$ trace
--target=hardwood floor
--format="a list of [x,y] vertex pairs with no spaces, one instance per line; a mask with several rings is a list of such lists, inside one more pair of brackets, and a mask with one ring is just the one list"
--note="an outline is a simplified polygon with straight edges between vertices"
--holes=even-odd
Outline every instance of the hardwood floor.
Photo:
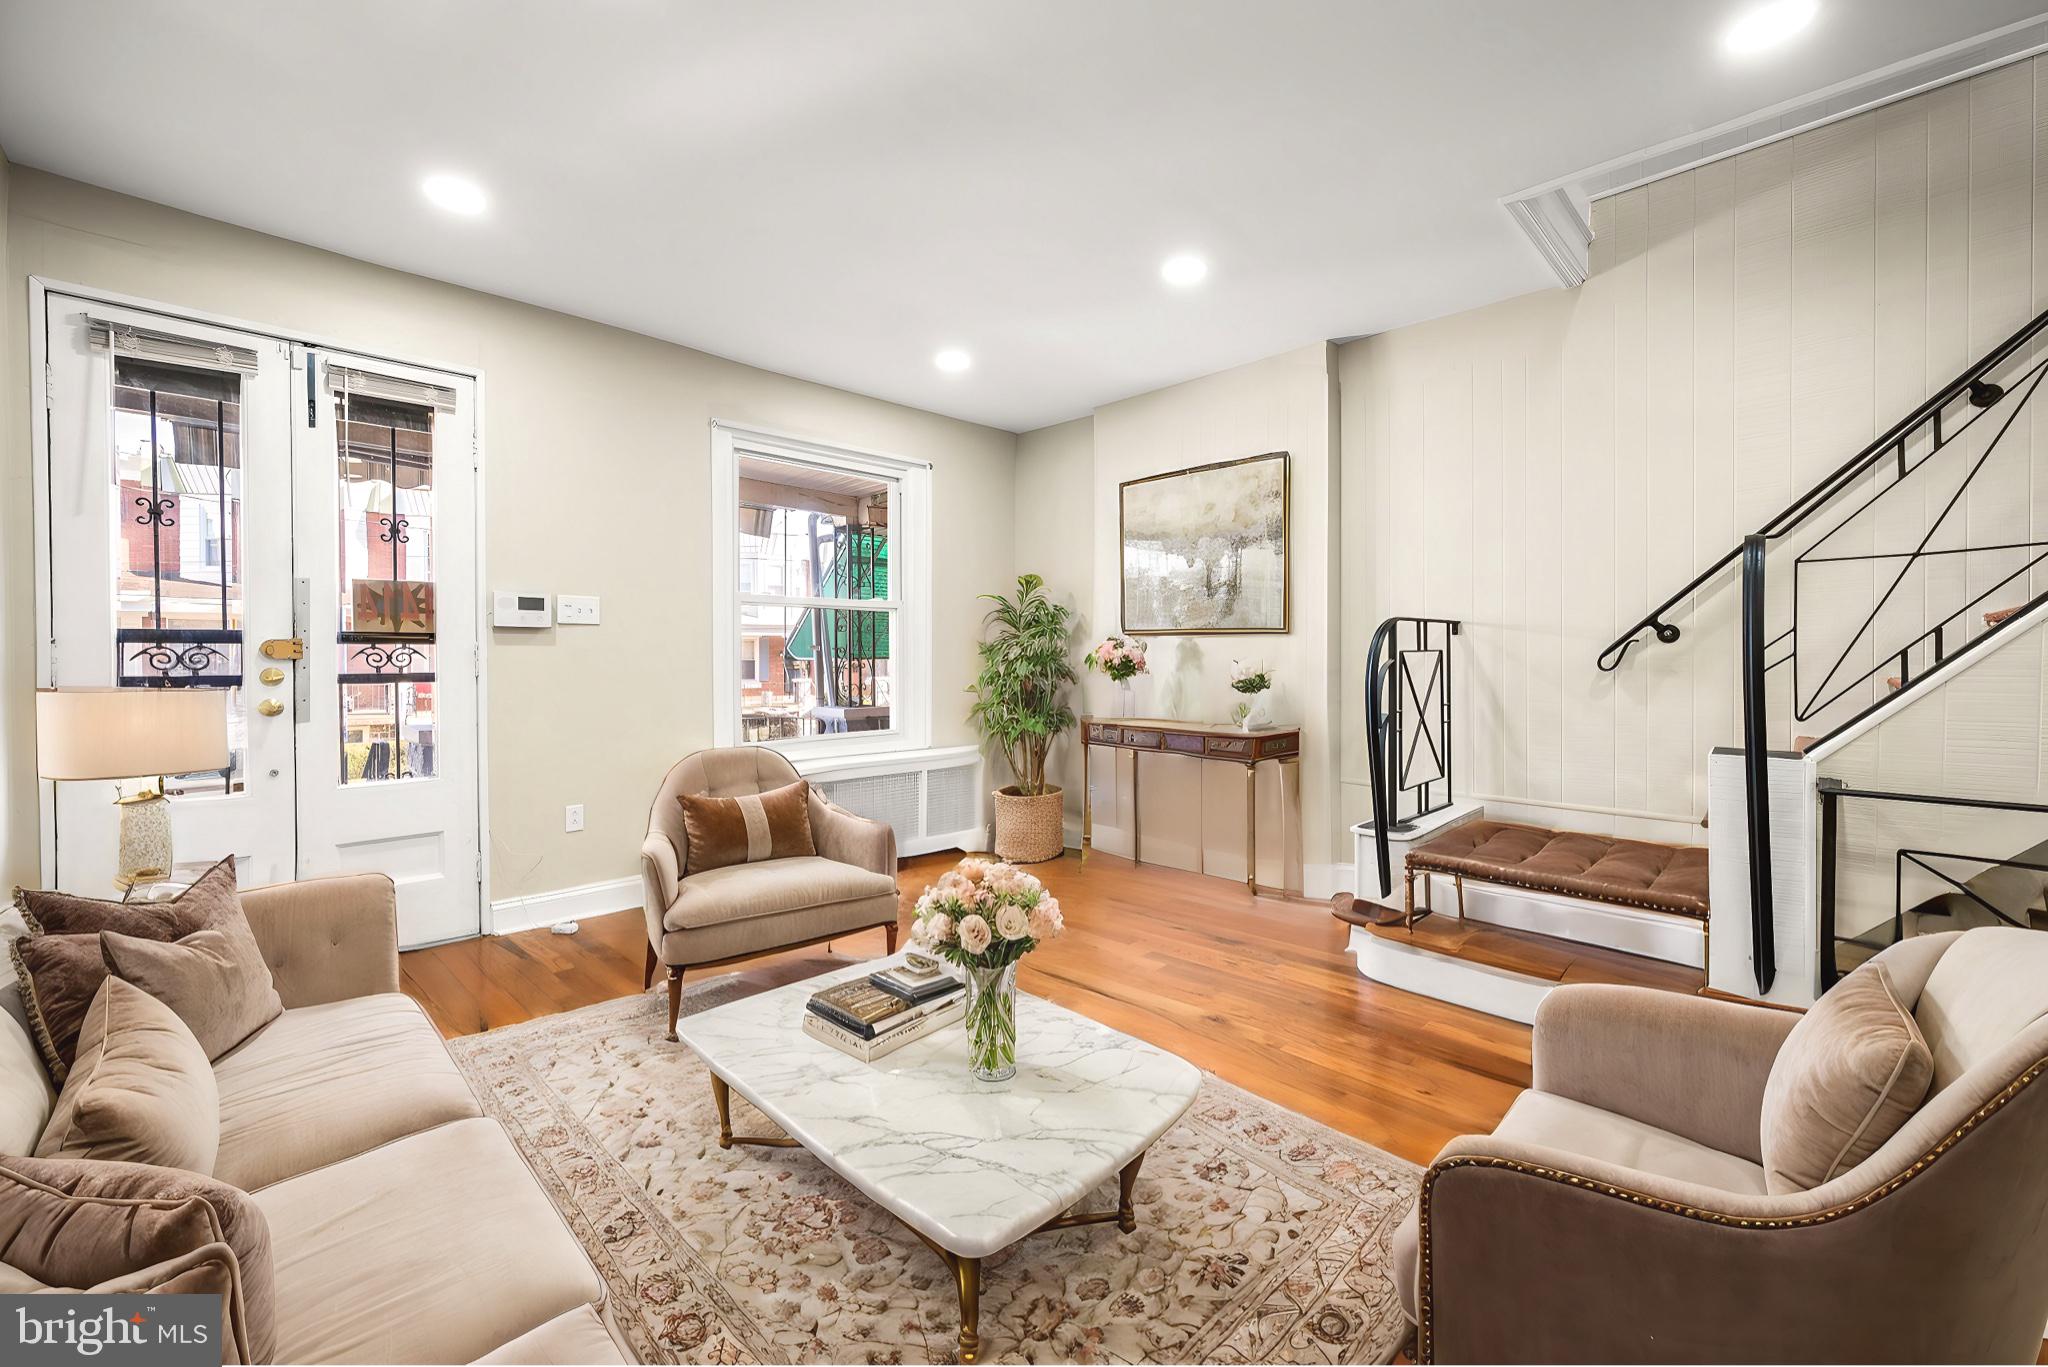
[[[1070,850],[1062,859],[1033,869],[1060,896],[1069,933],[1023,961],[1022,987],[1181,1055],[1221,1077],[1416,1162],[1425,1162],[1454,1135],[1489,1129],[1529,1079],[1529,1031],[1523,1026],[1366,982],[1344,948],[1349,930],[1320,904],[1256,897],[1224,880]],[[404,989],[422,1003],[445,1035],[471,1033],[640,991],[645,941],[644,917],[635,911],[587,919],[574,937],[541,930],[408,952],[401,960]],[[819,948],[787,952],[701,975],[733,974],[762,989],[883,952],[883,935],[873,930]],[[916,895],[959,857],[949,853],[905,860],[899,878],[905,912]]]

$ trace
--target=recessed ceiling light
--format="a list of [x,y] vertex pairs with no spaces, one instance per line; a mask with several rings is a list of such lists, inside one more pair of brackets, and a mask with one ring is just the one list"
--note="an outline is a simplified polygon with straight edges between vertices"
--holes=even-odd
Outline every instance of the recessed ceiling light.
[[1162,263],[1160,275],[1167,283],[1179,287],[1188,287],[1201,282],[1208,273],[1207,263],[1200,257],[1187,252],[1169,257]]
[[1819,12],[1819,0],[1768,0],[1744,11],[1728,24],[1722,35],[1722,46],[1730,55],[1745,56],[1754,55],[1781,45],[1808,27]]
[[431,203],[446,211],[465,216],[475,216],[483,213],[487,203],[483,190],[474,182],[462,177],[445,174],[435,174],[426,177],[421,186],[422,192]]
[[952,373],[964,372],[971,367],[972,358],[963,348],[949,347],[940,350],[933,357],[933,364],[943,372]]

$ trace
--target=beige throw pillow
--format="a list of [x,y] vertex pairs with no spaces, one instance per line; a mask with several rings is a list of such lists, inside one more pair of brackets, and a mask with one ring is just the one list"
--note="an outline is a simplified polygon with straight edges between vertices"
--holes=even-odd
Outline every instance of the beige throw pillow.
[[86,1012],[78,1053],[35,1154],[41,1158],[79,1158],[135,1162],[211,1175],[217,1154],[220,1134],[218,1090],[211,1065],[189,1029],[170,1008],[129,983],[109,977]]
[[1927,1096],[1933,1076],[1933,1057],[1912,1015],[1898,1003],[1884,966],[1871,963],[1850,974],[1820,999],[1791,1030],[1774,1061],[1763,1100],[1761,1143],[1768,1191],[1777,1195],[1820,1186],[1871,1156],[1915,1113]]

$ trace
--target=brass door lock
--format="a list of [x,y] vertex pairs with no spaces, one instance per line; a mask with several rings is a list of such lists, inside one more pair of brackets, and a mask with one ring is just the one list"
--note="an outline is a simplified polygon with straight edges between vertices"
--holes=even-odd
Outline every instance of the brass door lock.
[[264,657],[275,660],[299,660],[303,658],[304,650],[302,641],[298,638],[277,638],[264,641],[259,648]]
[[283,670],[272,665],[262,670],[259,676],[260,681],[265,685],[274,686],[283,682],[286,676]]
[[268,717],[275,717],[281,714],[285,708],[279,700],[267,698],[258,703],[258,710],[261,715]]

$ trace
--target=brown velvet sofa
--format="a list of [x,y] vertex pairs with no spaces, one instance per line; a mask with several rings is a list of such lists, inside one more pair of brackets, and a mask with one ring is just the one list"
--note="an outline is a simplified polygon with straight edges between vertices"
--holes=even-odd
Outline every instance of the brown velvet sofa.
[[1885,964],[1898,1005],[1910,1011],[1935,1058],[1932,1091],[1901,1129],[1866,1159],[1816,1188],[1768,1194],[1759,1142],[1766,1080],[1797,1015],[1639,988],[1564,986],[1545,999],[1534,1028],[1534,1080],[1492,1134],[1452,1140],[1427,1170],[1418,1207],[1394,1241],[1396,1284],[1417,1327],[1421,1362],[2035,1362],[2048,1318],[2048,1032],[2048,936],[2027,929],[1990,928],[1907,939],[1857,972]]
[[502,1128],[485,1115],[426,1014],[399,989],[394,888],[383,875],[356,875],[246,890],[240,899],[285,1007],[283,1014],[214,1063],[220,1109],[220,1144],[212,1177],[249,1192],[269,1228],[274,1291],[275,1361],[294,1363],[619,1363],[629,1361],[613,1333],[602,1280]]
[[856,816],[832,804],[813,788],[809,795],[811,832],[817,854],[722,866],[694,873],[689,867],[681,795],[739,798],[797,783],[800,776],[785,756],[760,746],[714,748],[690,754],[671,767],[653,802],[642,850],[643,900],[648,936],[646,983],[651,986],[658,966],[668,966],[669,1038],[674,1039],[685,969],[719,965],[877,927],[886,928],[888,949],[894,953],[898,923],[895,834],[888,824]]

